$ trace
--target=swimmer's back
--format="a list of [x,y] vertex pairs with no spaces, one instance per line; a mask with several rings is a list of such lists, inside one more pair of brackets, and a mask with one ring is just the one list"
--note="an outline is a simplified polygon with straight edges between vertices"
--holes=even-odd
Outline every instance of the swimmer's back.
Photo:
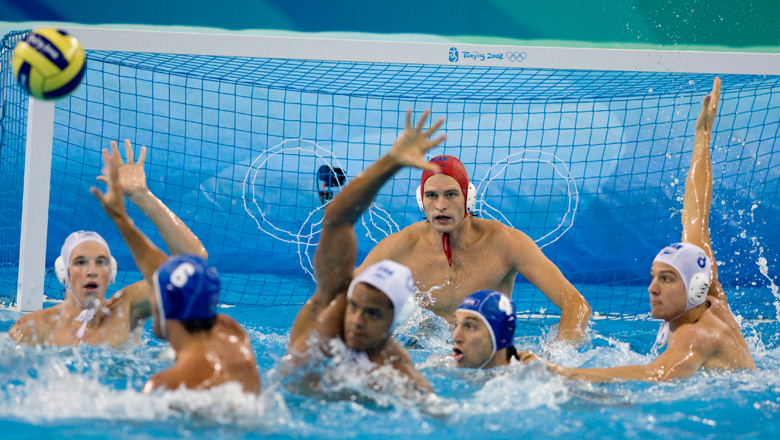
[[197,333],[197,340],[177,350],[177,358],[174,366],[152,377],[144,387],[144,392],[149,392],[159,388],[170,389],[177,389],[182,386],[189,389],[207,389],[230,382],[239,382],[244,392],[259,394],[261,387],[259,373],[248,336],[237,322],[226,315],[218,314],[214,326],[209,330]]
[[208,343],[206,355],[207,361],[212,356],[218,358],[221,363],[221,369],[215,368],[214,385],[234,381],[240,382],[245,392],[259,393],[261,388],[259,373],[249,337],[242,328],[235,320],[224,314],[218,314],[216,323],[211,331],[213,337]]

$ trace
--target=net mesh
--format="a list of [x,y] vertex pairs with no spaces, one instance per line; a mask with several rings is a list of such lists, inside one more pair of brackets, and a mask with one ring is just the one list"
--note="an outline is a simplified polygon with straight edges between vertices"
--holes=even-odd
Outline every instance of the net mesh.
[[[446,143],[431,153],[459,156],[477,188],[477,215],[507,224],[529,234],[600,315],[642,317],[649,311],[646,289],[650,263],[660,247],[680,240],[682,196],[693,143],[694,124],[704,95],[710,90],[714,74],[585,71],[273,59],[88,51],[88,70],[83,83],[73,95],[56,103],[47,257],[50,268],[66,235],[77,229],[94,229],[106,237],[122,268],[116,287],[139,279],[126,247],[88,190],[101,170],[100,151],[112,140],[129,139],[148,148],[146,172],[149,186],[201,238],[223,279],[222,303],[245,305],[300,305],[314,292],[311,263],[325,201],[340,189],[321,178],[343,169],[347,182],[388,150],[404,125],[406,109],[432,110],[434,117],[445,117]],[[778,304],[774,284],[778,234],[772,218],[778,218],[780,76],[721,75],[723,93],[713,138],[714,194],[710,226],[720,274],[735,312],[747,317],[776,316]],[[13,269],[17,264],[26,104],[4,61],[2,75],[1,223],[0,267]],[[371,209],[358,224],[359,260],[387,234],[422,220],[414,196],[421,172],[405,169],[383,187]],[[519,275],[513,298],[519,311],[529,316],[557,314],[559,310]],[[131,206],[131,217],[159,245],[164,245],[150,221]],[[4,38],[2,60],[7,60],[18,33]],[[58,297],[61,287],[50,274],[45,294]],[[3,279],[2,295],[15,290],[15,272]]]

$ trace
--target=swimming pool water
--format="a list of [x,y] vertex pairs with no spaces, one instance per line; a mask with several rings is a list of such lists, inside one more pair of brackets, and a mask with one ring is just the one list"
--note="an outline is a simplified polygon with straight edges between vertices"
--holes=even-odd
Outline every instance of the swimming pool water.
[[[417,315],[415,327],[433,327],[433,331],[416,328],[416,347],[409,352],[419,369],[430,380],[438,397],[424,404],[371,393],[357,372],[343,365],[357,400],[342,400],[296,395],[281,387],[278,371],[297,307],[250,308],[222,309],[246,326],[262,372],[263,392],[260,396],[243,395],[235,385],[207,391],[175,391],[143,395],[139,391],[148,377],[173,363],[165,344],[152,337],[148,323],[139,341],[121,348],[95,347],[58,348],[17,346],[7,335],[7,330],[22,313],[0,309],[0,420],[0,438],[113,438],[136,439],[184,438],[345,438],[364,439],[446,437],[472,439],[495,438],[779,438],[780,430],[780,325],[776,320],[743,322],[743,330],[759,369],[755,371],[723,372],[700,372],[691,378],[659,384],[636,382],[597,385],[562,379],[547,372],[541,365],[515,365],[490,372],[452,369],[441,357],[449,353],[449,335],[444,324],[434,317]],[[576,349],[552,342],[554,321],[519,321],[515,346],[545,353],[554,361],[569,366],[610,366],[650,362],[649,352],[659,323],[650,321],[595,320],[592,324],[590,342]]]

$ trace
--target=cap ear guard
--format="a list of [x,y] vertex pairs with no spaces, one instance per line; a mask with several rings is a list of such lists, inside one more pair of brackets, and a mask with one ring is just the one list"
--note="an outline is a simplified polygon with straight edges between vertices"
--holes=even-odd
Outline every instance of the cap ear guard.
[[690,279],[687,295],[688,306],[692,307],[703,303],[706,298],[709,288],[710,280],[704,273],[697,273]]
[[[67,269],[64,263],[62,256],[59,256],[55,261],[54,265],[55,273],[60,283],[67,287],[68,278]],[[114,257],[110,255],[110,267],[109,284],[113,284],[116,278],[118,265]]]
[[474,185],[470,182],[469,182],[467,195],[466,200],[466,207],[468,212],[473,212],[475,208],[476,202],[476,193],[477,191]]
[[67,270],[64,264],[63,258],[60,255],[55,261],[54,267],[56,275],[61,284],[67,286]]
[[[468,193],[466,197],[466,207],[468,212],[473,212],[475,208],[476,204],[476,195],[477,191],[475,186],[469,181],[468,189]],[[419,209],[424,213],[425,211],[423,201],[422,187],[418,185],[416,192],[416,198]]]

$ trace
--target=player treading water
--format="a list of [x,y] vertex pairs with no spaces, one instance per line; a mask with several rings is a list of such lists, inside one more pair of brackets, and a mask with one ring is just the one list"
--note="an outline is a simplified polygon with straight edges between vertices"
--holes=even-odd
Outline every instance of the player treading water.
[[513,344],[516,325],[515,309],[511,300],[505,295],[496,291],[478,291],[466,297],[455,312],[456,324],[453,333],[453,357],[458,368],[476,368],[487,369],[495,367],[508,365],[513,357],[517,359],[517,352]]
[[[658,335],[655,348],[668,344],[668,348],[650,364],[608,368],[575,369],[547,363],[548,369],[568,377],[597,381],[632,379],[659,381],[690,376],[700,369],[752,369],[756,368],[738,324],[731,313],[724,290],[718,278],[709,232],[709,213],[712,195],[712,167],[710,157],[710,137],[720,94],[720,80],[716,77],[711,93],[704,98],[702,110],[697,120],[691,165],[686,182],[682,220],[682,242],[665,247],[655,258],[651,268],[651,282],[648,289],[652,316],[664,320]],[[532,353],[523,351],[519,356],[526,362],[540,359]]]
[[[30,344],[77,345],[82,343],[115,345],[126,341],[151,315],[149,300],[152,290],[151,284],[141,281],[125,287],[106,300],[106,290],[115,280],[117,265],[106,242],[98,233],[90,231],[77,231],[68,237],[62,247],[61,254],[54,266],[58,278],[65,287],[66,293],[64,302],[32,313],[18,320],[9,331],[10,337],[17,341]],[[125,195],[153,222],[172,254],[188,253],[206,256],[206,252],[201,242],[177,216],[148,190],[143,166],[146,153],[145,147],[141,148],[138,161],[134,163],[134,155],[130,142],[126,140],[127,163],[117,162],[117,175]],[[112,148],[116,150],[116,142],[111,142]]]
[[255,358],[248,336],[235,320],[216,311],[219,289],[219,280],[215,269],[209,266],[201,256],[188,254],[178,255],[170,258],[150,241],[134,224],[126,212],[118,170],[122,165],[116,145],[112,144],[111,154],[104,150],[104,180],[107,184],[107,191],[103,193],[92,187],[92,192],[100,202],[104,210],[117,227],[132,253],[134,259],[147,284],[153,286],[154,292],[151,298],[152,312],[154,316],[153,331],[157,337],[169,341],[171,348],[177,352],[174,366],[152,377],[145,385],[144,391],[148,392],[158,388],[171,389],[182,387],[193,389],[204,389],[230,382],[238,382],[245,392],[259,393],[261,385]]
[[417,194],[419,206],[426,216],[427,221],[415,223],[385,238],[371,251],[358,269],[358,273],[379,260],[388,259],[407,265],[413,272],[418,288],[421,292],[430,292],[434,300],[427,308],[454,324],[456,308],[468,294],[484,289],[501,291],[511,296],[516,276],[520,273],[533,284],[562,311],[558,331],[558,340],[581,340],[591,313],[590,307],[582,296],[543,253],[530,237],[520,231],[492,220],[482,219],[469,215],[469,210],[473,209],[476,195],[463,165],[456,157],[444,155],[432,158],[428,163],[439,168],[437,172],[427,168],[423,173]]
[[[416,371],[409,355],[391,336],[393,328],[404,321],[414,308],[413,295],[413,280],[409,268],[391,261],[380,261],[367,267],[358,275],[353,274],[358,250],[354,224],[369,207],[381,186],[403,167],[410,166],[438,172],[438,166],[424,162],[424,154],[444,140],[443,136],[431,141],[427,140],[442,124],[444,120],[439,120],[423,133],[422,127],[430,112],[425,112],[415,128],[412,124],[409,110],[405,130],[396,141],[389,153],[382,157],[356,177],[328,204],[323,215],[321,236],[314,257],[314,266],[317,282],[316,292],[298,314],[292,327],[289,349],[295,359],[310,356],[313,349],[332,357],[329,341],[340,338],[356,359],[365,359],[377,368],[388,366],[405,376],[416,390],[430,391],[431,387],[426,379]],[[315,390],[319,388],[321,376],[309,376],[307,386]]]

